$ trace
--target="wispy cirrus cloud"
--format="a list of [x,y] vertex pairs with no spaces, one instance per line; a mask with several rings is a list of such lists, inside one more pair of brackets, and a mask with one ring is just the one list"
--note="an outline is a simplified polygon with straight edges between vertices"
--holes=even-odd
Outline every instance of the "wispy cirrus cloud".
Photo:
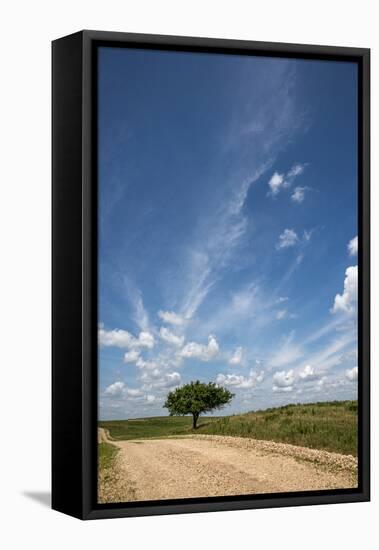
[[132,318],[138,327],[143,331],[149,331],[150,327],[149,316],[147,311],[144,306],[141,290],[134,284],[130,278],[124,276],[124,283],[128,300],[132,307]]
[[[269,74],[263,67],[265,92],[259,93],[259,82],[254,74],[255,90],[243,118],[235,118],[231,127],[228,147],[220,153],[228,163],[238,147],[239,168],[236,174],[226,176],[224,181],[218,187],[220,194],[214,196],[214,203],[207,205],[207,223],[203,224],[195,234],[195,240],[189,248],[185,268],[185,278],[188,282],[183,289],[179,314],[187,319],[192,319],[204,301],[222,277],[222,273],[232,262],[248,234],[249,221],[244,208],[251,189],[272,166],[279,152],[283,150],[296,132],[304,127],[304,114],[295,108],[296,100],[293,92],[296,79],[295,64],[284,61],[273,63]],[[287,172],[286,177],[289,184],[304,171],[306,164],[296,163]],[[245,154],[241,163],[241,152],[246,150]]]

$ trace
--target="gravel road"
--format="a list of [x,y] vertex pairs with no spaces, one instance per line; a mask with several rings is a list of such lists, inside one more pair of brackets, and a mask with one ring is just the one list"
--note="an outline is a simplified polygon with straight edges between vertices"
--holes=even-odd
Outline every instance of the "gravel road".
[[99,429],[99,440],[111,443],[120,449],[115,464],[114,481],[101,495],[101,502],[154,500],[162,499],[268,493],[355,487],[357,483],[356,469],[357,463],[354,457],[347,456],[283,444],[236,437],[216,436],[189,436],[181,438],[146,440],[112,441],[104,430]]

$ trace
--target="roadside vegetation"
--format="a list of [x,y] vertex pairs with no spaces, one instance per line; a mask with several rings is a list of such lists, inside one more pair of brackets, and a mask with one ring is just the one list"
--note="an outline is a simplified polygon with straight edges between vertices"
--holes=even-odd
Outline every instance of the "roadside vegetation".
[[101,442],[98,446],[98,465],[100,470],[104,471],[105,475],[107,470],[111,469],[114,464],[115,458],[119,450],[116,446],[105,442]]
[[120,501],[124,498],[120,490],[120,477],[117,464],[117,456],[119,449],[113,445],[106,442],[100,442],[98,445],[98,502],[103,503]]
[[196,434],[225,435],[243,437],[280,442],[316,449],[320,449],[343,454],[357,455],[357,401],[336,401],[307,404],[295,404],[238,415],[219,417],[200,417],[196,430],[192,428],[192,417],[187,416],[161,417],[113,421],[102,421],[98,425],[108,430],[110,437],[116,440],[159,438]]

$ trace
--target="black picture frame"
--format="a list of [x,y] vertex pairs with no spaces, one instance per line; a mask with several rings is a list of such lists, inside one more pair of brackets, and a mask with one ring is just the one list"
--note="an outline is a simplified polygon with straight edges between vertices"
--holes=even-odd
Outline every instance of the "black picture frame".
[[[85,30],[52,42],[52,134],[53,230],[52,353],[52,508],[81,519],[90,519],[290,506],[366,501],[370,499],[370,49],[169,36],[149,35]],[[140,48],[309,59],[354,61],[358,64],[359,82],[358,221],[359,233],[358,344],[359,378],[358,383],[359,442],[358,451],[359,465],[358,488],[230,497],[219,497],[113,504],[98,504],[96,499],[97,453],[97,198],[96,186],[97,170],[96,84],[97,50],[99,45]]]

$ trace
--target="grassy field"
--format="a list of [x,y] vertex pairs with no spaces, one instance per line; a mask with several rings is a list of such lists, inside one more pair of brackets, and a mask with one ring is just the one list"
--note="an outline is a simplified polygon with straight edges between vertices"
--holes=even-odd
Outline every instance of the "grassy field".
[[192,417],[157,417],[131,420],[109,421],[100,421],[99,425],[107,429],[114,440],[167,437],[194,434],[212,434],[245,437],[289,443],[310,448],[322,449],[343,454],[357,455],[357,401],[338,401],[309,404],[297,404],[238,415],[219,417],[200,417],[197,431],[192,429]]

